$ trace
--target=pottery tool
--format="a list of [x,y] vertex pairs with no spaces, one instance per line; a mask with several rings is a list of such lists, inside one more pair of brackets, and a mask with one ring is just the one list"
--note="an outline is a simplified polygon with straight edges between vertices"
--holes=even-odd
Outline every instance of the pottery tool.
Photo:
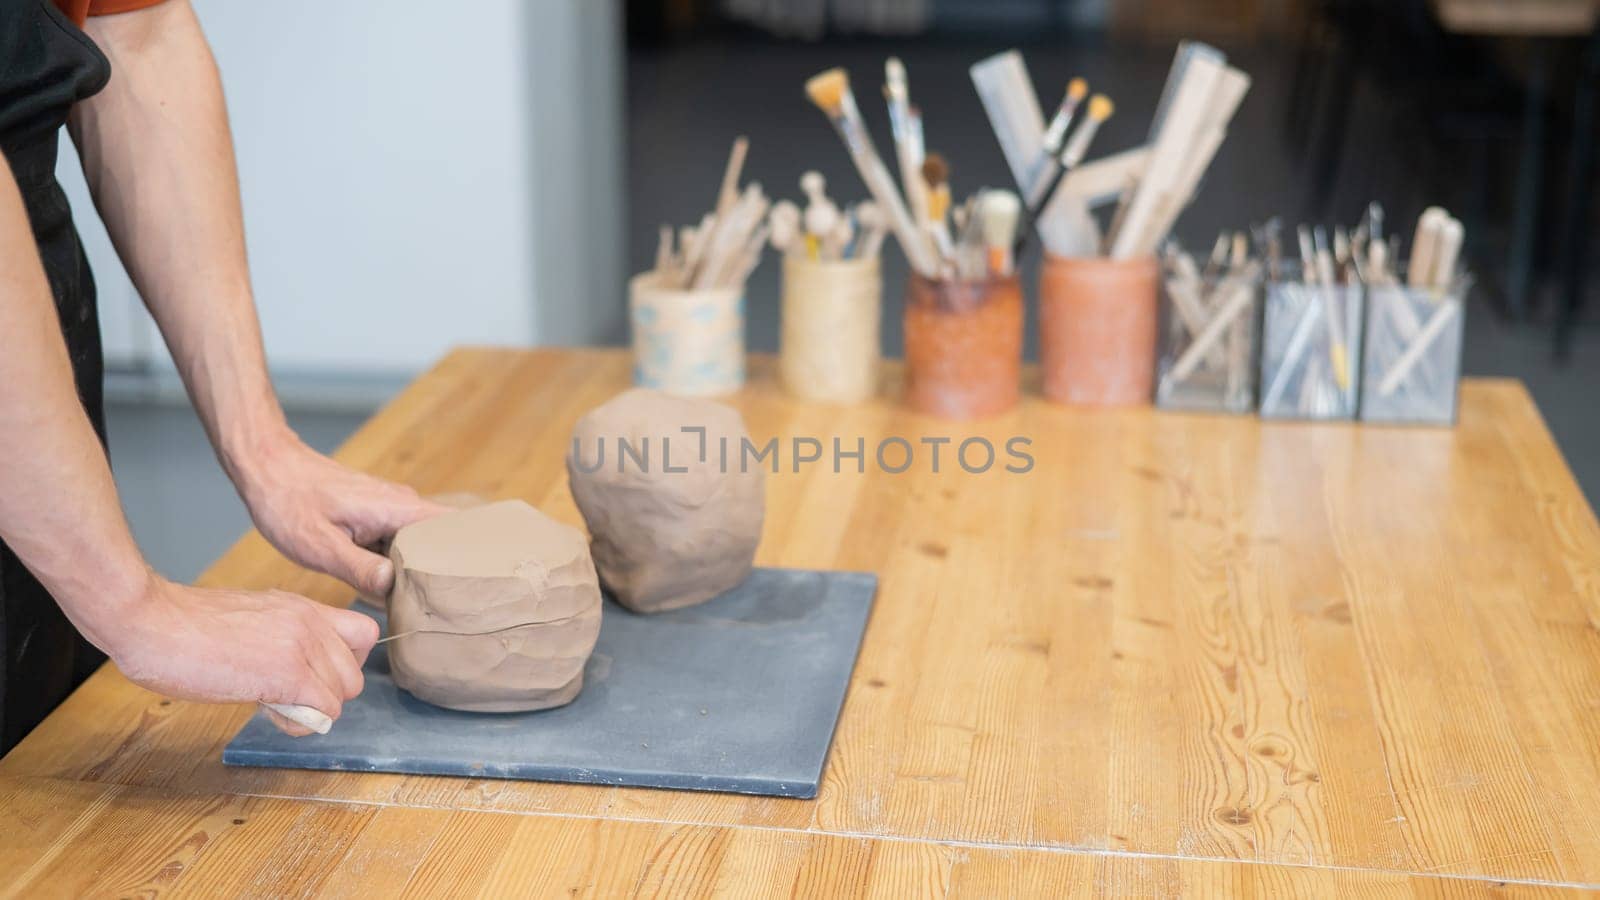
[[[752,183],[741,192],[737,188],[737,180],[749,143],[742,137],[735,142],[717,201],[717,209],[704,215],[698,225],[679,229],[675,246],[671,226],[662,226],[653,273],[658,287],[667,290],[696,290],[741,286],[750,269],[751,247],[765,241],[767,233],[765,221],[770,203],[758,184]],[[731,190],[733,199],[727,200]]]
[[984,191],[980,205],[982,234],[987,253],[987,269],[992,275],[1007,276],[1012,273],[1014,264],[1012,245],[1017,235],[1017,225],[1021,209],[1020,199],[1013,192],[1001,190]]
[[809,258],[818,260],[821,256],[820,248],[822,240],[835,227],[839,214],[838,208],[825,194],[825,178],[818,171],[807,171],[800,177],[800,187],[808,201],[803,218],[805,240]]
[[909,211],[915,223],[920,226],[928,220],[928,201],[926,189],[920,173],[924,155],[920,114],[914,113],[910,103],[908,81],[905,66],[898,58],[890,57],[885,63],[885,93],[901,178]]
[[577,618],[576,615],[526,622],[478,632],[459,632],[442,630],[418,628],[383,637],[375,642],[375,646],[392,642],[407,637],[419,634],[435,634],[456,637],[476,637],[489,636],[537,626],[555,624]]
[[770,239],[772,246],[781,253],[786,255],[795,251],[801,246],[800,236],[802,215],[797,205],[787,200],[781,200],[774,204],[769,213],[768,220]]
[[1437,206],[1427,208],[1418,219],[1407,269],[1407,283],[1413,287],[1424,287],[1431,284],[1440,230],[1449,217],[1445,210]]
[[326,735],[331,729],[332,721],[328,716],[313,708],[301,705],[263,703],[262,705],[288,720],[312,731],[317,734]]
[[738,183],[748,149],[749,143],[747,137],[741,136],[734,141],[720,189],[715,213],[720,217],[726,216],[736,203],[739,194]]
[[827,116],[848,149],[857,169],[873,198],[887,214],[892,229],[913,269],[927,277],[935,277],[938,267],[931,246],[912,221],[893,179],[880,158],[865,127],[851,91],[847,74],[841,69],[832,69],[819,74],[807,81],[805,87],[808,97]]
[[1447,215],[1443,222],[1439,225],[1435,236],[1434,257],[1428,285],[1437,291],[1447,290],[1454,278],[1456,267],[1464,237],[1464,230],[1460,221]]

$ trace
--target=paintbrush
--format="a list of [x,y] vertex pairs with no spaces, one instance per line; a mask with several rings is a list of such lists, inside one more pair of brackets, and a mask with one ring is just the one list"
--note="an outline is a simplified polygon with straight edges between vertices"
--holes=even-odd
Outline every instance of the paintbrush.
[[891,228],[914,270],[927,277],[936,277],[938,267],[929,243],[917,230],[890,175],[872,143],[850,89],[848,77],[843,69],[833,69],[815,76],[806,82],[805,89],[809,98],[830,120],[849,151],[860,175],[874,199],[887,214]]
[[[1096,94],[1089,100],[1086,119],[1072,135],[1060,155],[1058,167],[1029,211],[1029,220],[1036,226],[1044,211],[1049,205],[1060,185],[1068,174],[1081,162],[1101,124],[1113,114],[1114,108],[1112,101],[1103,94]],[[1013,254],[1019,257],[1027,236],[1025,231],[1019,233]]]
[[1042,193],[1052,182],[1059,170],[1057,157],[1061,154],[1066,137],[1078,109],[1087,95],[1088,87],[1085,79],[1078,77],[1072,79],[1058,108],[1044,132],[1039,160],[1034,167],[1036,177],[1028,192],[1029,206],[1043,209],[1038,202]]
[[885,64],[885,84],[883,88],[887,103],[900,173],[906,200],[912,218],[919,226],[928,220],[928,198],[920,173],[923,157],[920,115],[915,113],[910,103],[907,73],[904,65],[897,57],[890,57]]
[[1014,262],[1012,246],[1016,233],[1021,207],[1020,199],[1013,192],[1002,190],[992,190],[984,192],[981,204],[981,227],[987,254],[988,271],[993,275],[1006,276],[1012,273]]
[[940,255],[947,259],[954,254],[953,243],[947,220],[950,213],[952,200],[948,180],[949,166],[940,154],[932,153],[927,155],[922,168],[922,175],[929,188],[929,226]]

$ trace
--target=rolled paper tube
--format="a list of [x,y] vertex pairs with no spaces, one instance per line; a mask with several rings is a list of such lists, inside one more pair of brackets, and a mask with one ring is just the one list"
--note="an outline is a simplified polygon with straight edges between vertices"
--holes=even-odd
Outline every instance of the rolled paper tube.
[[635,277],[630,284],[630,314],[636,384],[683,396],[716,396],[732,393],[744,385],[745,349],[742,286],[688,290],[663,286],[653,272]]
[[1428,348],[1446,328],[1459,308],[1460,303],[1448,302],[1440,306],[1400,356],[1396,358],[1380,382],[1379,387],[1380,396],[1388,397],[1394,393],[1423,356]]
[[783,263],[779,370],[785,389],[794,396],[813,402],[844,404],[860,403],[872,397],[877,390],[880,356],[881,281],[879,256],[829,261],[786,258]]
[[331,728],[332,721],[329,717],[317,710],[307,706],[288,704],[262,704],[279,715],[318,734],[328,734]]
[[1020,396],[1023,319],[1022,286],[1015,275],[982,281],[934,280],[912,274],[904,314],[906,402],[914,410],[952,419],[973,419],[999,414],[1016,405]]

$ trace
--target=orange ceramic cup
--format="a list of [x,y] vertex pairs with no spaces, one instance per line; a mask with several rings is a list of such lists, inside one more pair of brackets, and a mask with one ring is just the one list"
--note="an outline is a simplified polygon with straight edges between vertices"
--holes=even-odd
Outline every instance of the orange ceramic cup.
[[906,402],[914,410],[952,419],[972,419],[994,415],[1013,407],[1019,400],[1022,346],[1023,306],[1020,282],[1015,275],[983,281],[932,280],[913,273],[909,284],[904,314]]
[[1121,406],[1150,403],[1156,363],[1159,266],[1155,257],[1114,261],[1102,258],[1069,258],[1046,255],[1041,272],[1040,299],[1040,358],[1045,396],[1058,403],[1094,406]]

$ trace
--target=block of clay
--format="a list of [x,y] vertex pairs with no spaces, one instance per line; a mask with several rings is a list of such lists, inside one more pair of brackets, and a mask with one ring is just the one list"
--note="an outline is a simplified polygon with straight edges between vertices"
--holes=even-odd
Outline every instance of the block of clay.
[[621,604],[637,612],[657,612],[700,603],[740,584],[750,572],[763,523],[765,475],[762,462],[747,459],[743,449],[749,436],[739,412],[723,404],[632,388],[580,418],[567,461],[571,491],[590,531],[592,552],[601,582]]
[[582,534],[519,500],[508,500],[447,513],[406,526],[395,535],[388,552],[395,568],[395,586],[389,598],[389,634],[400,636],[387,646],[394,682],[421,700],[448,708],[478,712],[528,711],[567,704],[582,688],[582,671],[599,635],[601,600],[595,569]]

